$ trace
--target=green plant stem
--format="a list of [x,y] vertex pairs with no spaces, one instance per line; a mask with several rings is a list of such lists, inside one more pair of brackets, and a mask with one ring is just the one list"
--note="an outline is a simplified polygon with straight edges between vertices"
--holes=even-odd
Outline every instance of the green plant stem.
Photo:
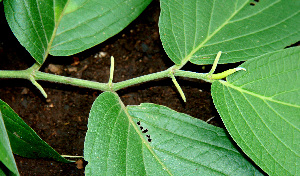
[[113,88],[114,91],[120,90],[120,89],[134,85],[153,80],[168,77],[170,76],[170,70],[168,69],[160,72],[159,72],[146,75],[131,79],[116,83],[114,83]]
[[215,80],[211,80],[206,73],[199,73],[187,71],[179,70],[174,70],[172,66],[169,69],[159,72],[146,75],[116,83],[112,83],[112,90],[108,83],[101,83],[93,81],[86,80],[75,78],[68,77],[57,75],[42,72],[36,70],[35,66],[34,66],[26,70],[18,71],[8,71],[0,70],[0,78],[18,78],[27,79],[31,80],[33,76],[35,81],[40,80],[59,83],[66,84],[83,87],[104,91],[117,91],[124,88],[134,85],[153,80],[170,77],[170,71],[173,70],[174,76],[178,76],[199,79],[204,80],[208,82],[212,82]]
[[213,82],[214,80],[209,79],[208,74],[209,73],[200,73],[188,71],[180,70],[178,70],[174,72],[174,76],[186,77],[190,78],[199,79],[203,80],[207,82]]
[[[75,78],[68,77],[57,75],[37,71],[34,76],[36,80],[40,80],[54,82],[59,83],[66,84],[83,87],[99,90],[104,91],[110,91],[109,85],[106,83],[101,83],[93,81],[91,81]],[[1,78],[1,73],[0,76]]]
[[0,78],[16,78],[25,79],[29,79],[30,72],[29,72],[26,70],[17,71],[13,71],[9,70],[9,71],[4,70],[0,70]]
[[25,70],[0,70],[0,78],[15,78],[26,79],[31,80],[32,73],[39,69],[40,67],[41,66],[37,63],[36,62],[33,66]]

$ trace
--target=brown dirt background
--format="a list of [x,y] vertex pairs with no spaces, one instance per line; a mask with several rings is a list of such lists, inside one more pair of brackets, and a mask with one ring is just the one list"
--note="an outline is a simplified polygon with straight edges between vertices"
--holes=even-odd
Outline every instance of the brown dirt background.
[[[41,70],[50,73],[49,64],[55,64],[62,68],[60,75],[107,83],[109,76],[110,56],[115,56],[115,71],[114,82],[117,82],[167,69],[173,64],[164,51],[159,36],[158,22],[160,9],[158,0],[154,0],[141,15],[117,35],[92,48],[75,55],[67,57],[57,57],[49,56]],[[83,149],[89,111],[93,102],[101,92],[89,89],[47,82],[40,82],[49,96],[44,98],[38,90],[27,80],[7,79],[0,79],[0,98],[11,106],[38,135],[57,151],[61,154],[72,155],[83,155]],[[210,83],[192,79],[177,78],[185,93],[188,103],[183,102],[170,79],[159,80],[130,87],[117,92],[123,101],[125,105],[138,105],[144,102],[155,103],[169,107],[177,111],[185,113],[205,121],[214,117],[209,123],[217,126],[224,127],[213,104],[210,91]],[[25,49],[19,43],[10,30],[4,16],[3,7],[1,2],[0,28],[0,70],[15,70],[26,69],[33,64],[34,60]],[[21,175],[84,175],[84,169],[78,169],[75,163],[65,164],[48,159],[29,159],[14,155]],[[188,63],[183,69],[200,72],[208,72],[211,66],[196,66]],[[99,52],[104,52],[108,55],[103,57],[99,56]],[[220,66],[217,70],[222,71],[224,66]]]

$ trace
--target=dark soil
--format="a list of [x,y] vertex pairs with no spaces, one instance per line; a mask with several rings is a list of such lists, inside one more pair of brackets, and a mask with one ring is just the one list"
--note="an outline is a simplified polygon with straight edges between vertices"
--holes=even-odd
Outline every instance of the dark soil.
[[[57,57],[49,56],[41,71],[53,72],[51,64],[55,64],[55,68],[60,68],[57,73],[61,75],[102,82],[107,82],[109,77],[110,56],[114,56],[116,61],[114,81],[117,82],[167,69],[173,64],[164,51],[160,40],[158,27],[159,11],[159,1],[156,0],[135,20],[119,34],[92,48],[76,55],[67,57]],[[83,156],[83,149],[89,111],[93,102],[101,92],[95,90],[47,82],[40,82],[49,96],[44,98],[38,90],[27,80],[0,79],[0,98],[11,106],[40,137],[61,154]],[[184,103],[170,79],[165,79],[142,84],[117,91],[125,105],[137,105],[144,102],[154,103],[166,106],[178,111],[206,121],[212,117],[214,117],[209,123],[218,126],[223,126],[212,102],[210,90],[210,84],[198,80],[178,78],[178,82],[182,87],[188,102]],[[3,11],[3,6],[1,3],[1,11],[0,24],[1,28],[0,41],[0,70],[13,70],[26,69],[33,64],[34,60],[18,42],[10,30],[5,19]],[[65,164],[47,159],[31,159],[15,156],[16,161],[21,175],[84,175],[84,169],[78,169],[75,163]],[[210,66],[202,67],[188,64],[183,69],[208,73]],[[99,52],[105,52],[103,57]]]

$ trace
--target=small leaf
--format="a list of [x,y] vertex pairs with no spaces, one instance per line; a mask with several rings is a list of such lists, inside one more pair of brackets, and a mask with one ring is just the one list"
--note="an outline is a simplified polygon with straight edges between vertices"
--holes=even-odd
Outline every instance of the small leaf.
[[37,62],[41,64],[43,63],[49,53],[56,56],[62,56],[71,55],[77,53],[94,46],[104,41],[121,31],[143,11],[152,0],[120,0],[110,1],[88,0],[90,1],[74,0],[70,1],[64,0],[57,1],[47,0],[30,0],[26,1],[6,0],[4,4],[6,18],[13,32],[19,41],[28,51]]
[[228,77],[227,81],[215,81],[212,85],[212,94],[215,105],[224,123],[230,134],[236,142],[251,159],[266,172],[270,175],[299,175],[300,165],[300,103],[299,99],[300,91],[300,64],[299,60],[300,56],[300,47],[296,47],[264,55],[250,60],[240,66],[248,70],[245,72],[238,72]]
[[184,114],[175,111],[163,106],[152,104],[142,104],[139,106],[130,106],[126,109],[117,95],[111,92],[104,92],[95,101],[92,107],[90,114],[84,150],[84,156],[88,163],[86,170],[86,175],[263,175],[243,157],[232,144],[224,130],[213,126]]
[[[5,175],[5,171],[7,167],[11,173],[6,175],[19,175],[19,174],[12,152],[10,145],[9,139],[8,137],[2,116],[1,109],[0,112],[0,152],[0,175]],[[3,163],[6,168],[4,168],[2,167],[2,163]]]
[[289,0],[263,0],[256,2],[255,6],[250,5],[249,0],[226,1],[194,0],[161,0],[161,13],[159,23],[160,34],[164,49],[172,61],[178,65],[185,64],[185,62],[190,61],[195,64],[212,64],[218,51],[224,52],[219,63],[227,63],[247,60],[265,53],[276,51],[298,41],[300,37],[300,25],[299,21],[300,17],[300,5],[299,1]]
[[51,158],[61,162],[69,163],[71,161],[69,161],[62,157],[52,148],[44,141],[18,116],[6,103],[1,100],[0,101],[0,108],[7,131],[11,145],[11,147],[14,153],[24,157],[33,158],[41,158],[39,157]]

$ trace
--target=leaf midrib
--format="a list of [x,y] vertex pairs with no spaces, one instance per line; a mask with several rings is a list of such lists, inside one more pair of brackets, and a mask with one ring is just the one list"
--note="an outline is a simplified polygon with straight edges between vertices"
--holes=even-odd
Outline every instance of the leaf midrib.
[[[227,87],[229,87],[238,91],[241,92],[244,97],[245,97],[245,93],[246,94],[259,98],[265,102],[268,106],[270,106],[267,102],[267,101],[276,103],[285,105],[287,106],[292,105],[292,107],[299,108],[299,106],[295,105],[295,106],[289,103],[286,103],[281,101],[275,100],[269,97],[262,96],[258,94],[251,92],[236,86],[225,81],[220,81],[220,83],[221,83]],[[296,129],[300,129],[297,127],[286,119],[282,117],[281,118],[285,121],[291,126]],[[246,97],[247,101],[249,100]],[[252,105],[251,102],[250,104]],[[253,109],[255,110],[254,107]]]
[[[298,12],[297,12],[293,14],[292,15],[287,17],[288,18],[283,19],[280,21],[269,26],[267,26],[258,30],[245,34],[224,40],[213,43],[211,43],[207,45],[204,46],[206,47],[215,45],[225,42],[233,41],[233,40],[248,36],[264,31],[268,29],[273,28],[281,24],[298,14]],[[264,44],[257,45],[254,47],[244,48],[247,49],[255,48],[259,47],[264,46],[269,44],[264,43]],[[269,43],[280,41],[283,39],[281,38],[274,38],[275,40]],[[295,32],[291,33],[292,35],[298,33],[297,29]],[[286,36],[283,36],[283,38],[286,38]]]
[[[255,137],[259,142],[263,148],[272,158],[278,164],[286,171],[289,172],[278,160],[278,159],[273,156],[270,151],[269,151],[261,140],[250,125],[249,124],[242,112],[244,111],[240,110],[239,105],[238,105],[235,100],[234,103],[239,112],[239,113],[243,118],[247,125],[251,130],[251,131]],[[242,140],[244,144],[244,146],[245,144],[252,153],[252,157],[254,155],[259,161],[259,155],[258,157],[257,152],[253,151],[253,149],[244,139],[240,134],[236,124],[234,123],[232,124],[240,137],[240,140]],[[269,128],[264,121],[263,122],[268,130],[273,134],[276,138],[277,139],[289,149],[293,152],[295,153],[294,151],[278,138],[278,136],[271,130]],[[259,114],[253,106],[252,103],[249,102],[248,97],[247,99],[243,93],[242,95],[249,103],[257,115],[259,116]],[[232,99],[234,100],[234,95],[233,97],[231,90],[227,88],[229,92]],[[264,165],[270,170],[268,171],[272,170],[268,165]],[[261,164],[265,164],[263,161]]]
[[[169,175],[173,175],[166,165],[163,163],[153,150],[152,148],[146,140],[145,140],[137,126],[136,126],[134,121],[133,120],[133,119],[128,112],[127,108],[126,107],[123,102],[122,102],[120,98],[119,97],[119,102],[121,106],[121,108],[125,113],[128,118],[129,123],[132,125],[136,132],[139,136],[142,141],[142,142],[147,148],[154,157],[159,163],[162,167]],[[116,96],[118,96],[117,94]]]
[[[61,13],[57,21],[55,21],[55,24],[52,35],[51,36],[49,43],[48,42],[47,47],[43,57],[43,62],[44,62],[48,55],[52,47],[52,44],[56,36],[56,33],[60,22],[63,16],[64,16],[64,12],[65,12],[70,1],[71,0],[68,0],[65,5],[64,8]],[[55,6],[53,6],[54,21],[56,19],[55,16]]]
[[[220,149],[222,149],[235,153],[239,153],[238,151],[233,148],[226,148],[220,145],[213,144],[208,142],[202,141],[196,138],[193,138],[189,136],[179,134],[161,127],[153,123],[147,122],[147,123],[156,128],[169,133],[178,137],[180,137],[184,138],[204,144],[208,146],[213,147]],[[221,136],[219,132],[206,128],[195,125],[195,124],[184,121],[180,120],[182,119],[177,119],[171,116],[172,117],[168,116],[171,118],[178,121],[182,124],[187,124],[194,127],[199,128],[201,128],[208,131],[215,133],[217,137],[227,137],[225,136]],[[142,111],[136,110],[134,111],[136,112],[140,112]],[[160,143],[156,144],[159,145],[159,144]],[[158,149],[157,147],[156,149]]]
[[206,37],[206,39],[190,52],[190,54],[188,55],[182,60],[180,65],[178,66],[182,67],[188,62],[197,51],[205,45],[205,43],[206,43],[216,34],[226,25],[227,25],[230,20],[249,2],[245,1],[245,3],[237,10],[233,13],[232,14],[229,18],[212,33]]
[[280,104],[296,108],[300,108],[300,106],[285,102],[273,99],[274,98],[263,96],[254,92],[253,92],[243,89],[240,87],[234,85],[229,82],[221,80],[219,80],[219,82],[227,87],[233,88],[234,89],[242,93],[245,93],[261,99]]

